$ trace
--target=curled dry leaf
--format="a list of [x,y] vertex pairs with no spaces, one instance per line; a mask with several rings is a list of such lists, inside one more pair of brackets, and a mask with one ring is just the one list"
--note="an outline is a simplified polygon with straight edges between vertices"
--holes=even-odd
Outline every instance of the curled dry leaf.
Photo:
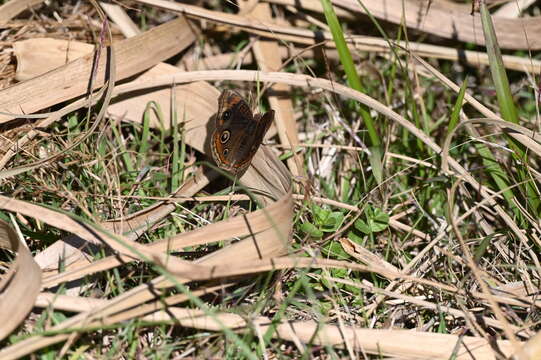
[[16,255],[15,259],[9,267],[8,271],[0,278],[0,308],[2,311],[0,315],[0,341],[7,336],[24,320],[33,306],[41,286],[41,270],[33,258],[28,248],[20,240],[13,229],[4,221],[0,219],[0,247],[6,249],[13,251]]

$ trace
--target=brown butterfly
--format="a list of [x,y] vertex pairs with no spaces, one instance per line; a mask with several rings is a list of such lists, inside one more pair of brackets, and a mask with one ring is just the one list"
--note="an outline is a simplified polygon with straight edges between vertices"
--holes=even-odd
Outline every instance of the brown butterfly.
[[230,90],[224,90],[221,94],[218,100],[219,104],[219,109],[216,115],[216,120],[215,129],[211,138],[211,146],[213,159],[219,167],[235,175],[243,173],[249,166],[253,157],[257,151],[274,118],[274,111],[272,110],[263,114],[253,114],[251,109],[241,96],[235,92]]

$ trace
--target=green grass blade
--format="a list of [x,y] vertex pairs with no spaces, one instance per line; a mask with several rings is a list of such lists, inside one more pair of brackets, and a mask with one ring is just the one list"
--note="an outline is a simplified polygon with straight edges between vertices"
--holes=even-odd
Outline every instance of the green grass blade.
[[[502,57],[498,44],[491,16],[485,3],[481,1],[480,13],[490,67],[501,115],[504,120],[517,124],[519,123],[518,113],[514,103]],[[521,187],[526,195],[528,207],[538,215],[541,208],[541,204],[540,195],[537,190],[528,171],[527,164],[528,159],[524,146],[511,137],[507,136],[509,142],[509,146],[514,152],[514,156],[517,162],[517,180],[525,183]],[[503,194],[509,203],[513,194],[510,190],[506,190]],[[498,184],[502,190],[508,187],[508,180],[502,185]],[[516,208],[512,202],[511,207]]]
[[[128,173],[134,173],[135,171],[134,163],[133,163],[131,158],[126,147],[126,145],[119,130],[116,126],[111,126],[114,136],[116,139],[121,153],[121,157]],[[119,121],[119,126],[121,125]]]
[[[178,174],[179,184],[183,182],[184,182],[184,178],[185,168],[184,164],[186,163],[186,147],[185,134],[184,127],[182,127],[182,130],[180,134],[180,150],[178,162],[179,170]],[[183,124],[186,124],[187,120],[188,120],[186,116],[186,111],[184,111],[183,114]]]
[[466,78],[463,83],[461,87],[456,101],[452,111],[450,121],[448,126],[448,130],[449,132],[453,130],[457,125],[459,122],[460,116],[460,112],[462,108],[463,103],[466,89],[468,84],[467,78]]
[[489,59],[489,64],[492,76],[502,117],[507,121],[517,124],[519,123],[517,111],[514,104],[507,76],[498,44],[494,28],[490,14],[484,2],[481,2],[481,19],[484,33],[487,52]]
[[138,168],[141,168],[144,160],[147,155],[148,150],[150,145],[149,141],[150,137],[150,114],[151,110],[152,102],[149,102],[146,106],[143,116],[143,130],[141,136],[138,158]]
[[[337,17],[330,0],[321,0],[322,5],[327,22],[332,34],[340,60],[345,72],[349,86],[354,89],[360,92],[364,92],[364,90],[345,39],[340,23]],[[383,177],[382,173],[381,158],[382,153],[380,136],[378,135],[368,108],[362,104],[360,107],[360,113],[369,135],[371,147],[371,155],[369,159],[372,166],[374,176],[380,184]]]
[[[179,130],[176,108],[172,104],[171,122],[172,120],[171,128],[173,139],[173,146],[171,166],[171,183],[170,192],[173,193],[178,187],[180,183],[179,178],[179,174],[180,166],[179,162],[180,156],[179,141],[180,143],[180,128]],[[174,97],[172,103],[174,105]]]

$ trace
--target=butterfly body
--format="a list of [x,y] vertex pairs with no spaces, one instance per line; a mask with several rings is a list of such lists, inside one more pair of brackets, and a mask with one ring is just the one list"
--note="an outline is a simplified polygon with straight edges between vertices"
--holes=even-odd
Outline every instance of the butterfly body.
[[230,90],[224,90],[218,99],[219,107],[216,117],[215,129],[211,137],[211,146],[213,159],[219,167],[236,175],[244,172],[250,164],[274,118],[274,111],[272,110],[264,114],[258,114],[254,115],[249,106],[241,96],[235,92]]

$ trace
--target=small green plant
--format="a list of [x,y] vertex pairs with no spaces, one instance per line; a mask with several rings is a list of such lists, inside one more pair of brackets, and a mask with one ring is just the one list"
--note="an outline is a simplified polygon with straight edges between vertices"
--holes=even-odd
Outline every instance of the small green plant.
[[385,230],[389,224],[389,215],[382,210],[378,208],[371,205],[367,205],[365,209],[365,218],[360,218],[355,221],[354,225],[356,229],[367,235],[368,235]]
[[342,225],[344,218],[343,213],[338,211],[333,211],[325,209],[316,205],[312,205],[313,222],[304,222],[299,226],[303,232],[308,234],[313,237],[317,238],[321,238],[324,233],[328,233],[335,232]]

